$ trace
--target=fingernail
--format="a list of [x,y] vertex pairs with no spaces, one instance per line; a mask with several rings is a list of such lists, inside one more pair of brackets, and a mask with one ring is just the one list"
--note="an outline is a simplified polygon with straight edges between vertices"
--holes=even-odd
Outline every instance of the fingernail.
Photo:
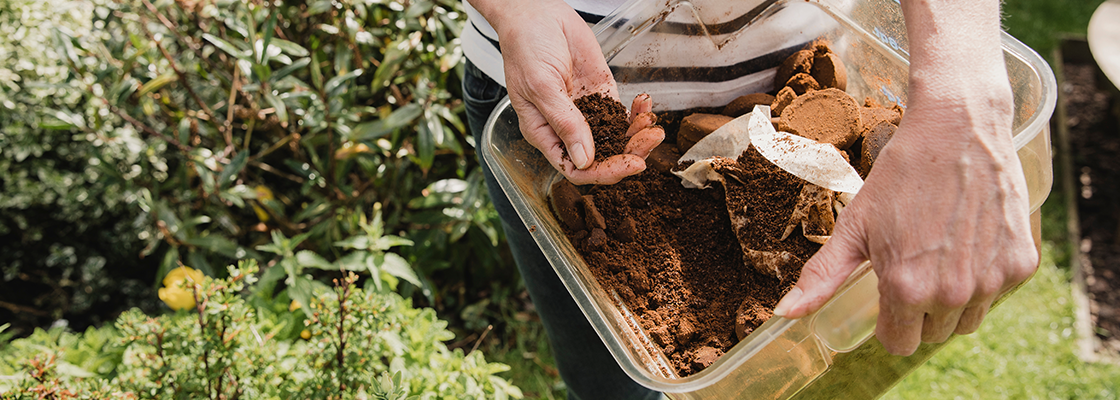
[[583,169],[587,167],[589,163],[589,158],[582,143],[574,143],[569,150],[569,154],[571,158],[577,169]]
[[774,316],[785,317],[792,307],[796,306],[803,294],[802,290],[798,287],[794,287],[780,300],[774,311]]

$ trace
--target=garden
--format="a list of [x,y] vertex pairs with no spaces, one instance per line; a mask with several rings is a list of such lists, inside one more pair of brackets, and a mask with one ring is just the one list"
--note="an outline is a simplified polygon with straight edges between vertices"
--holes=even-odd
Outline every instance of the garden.
[[[511,259],[497,214],[489,203],[460,91],[464,62],[458,36],[467,18],[460,0],[0,0],[0,274],[0,398],[317,398],[348,399],[463,398],[565,398],[542,327]],[[1043,210],[1043,258],[1038,274],[991,314],[976,334],[958,337],[887,394],[887,398],[1119,398],[1120,365],[1084,362],[1077,356],[1071,262],[1078,252],[1068,244],[1065,200],[1058,181]],[[1006,0],[1004,28],[1055,64],[1060,32],[1082,34],[1099,1]]]

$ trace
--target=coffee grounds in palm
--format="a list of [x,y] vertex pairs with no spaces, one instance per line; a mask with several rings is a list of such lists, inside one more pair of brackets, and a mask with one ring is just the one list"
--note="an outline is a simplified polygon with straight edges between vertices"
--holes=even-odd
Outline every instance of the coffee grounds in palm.
[[590,128],[594,140],[595,160],[599,161],[622,153],[627,143],[626,133],[629,127],[628,114],[624,105],[618,101],[599,93],[595,93],[575,99],[574,103],[584,116]]

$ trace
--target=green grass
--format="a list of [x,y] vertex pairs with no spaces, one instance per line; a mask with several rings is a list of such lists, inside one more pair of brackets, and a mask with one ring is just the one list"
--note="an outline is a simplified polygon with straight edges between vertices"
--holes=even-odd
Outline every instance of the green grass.
[[1044,57],[1048,58],[1059,41],[1058,33],[1086,34],[1088,22],[1093,12],[1103,0],[1005,0],[1003,3],[1004,27],[1010,34],[1037,51]]
[[509,320],[508,333],[502,339],[488,342],[479,348],[486,356],[488,361],[505,363],[511,367],[510,371],[502,375],[521,388],[527,398],[547,399],[554,400],[567,398],[565,387],[556,369],[547,337],[539,319],[525,320],[526,321]]
[[1053,262],[1050,249],[1046,246],[1043,252],[1043,262],[1035,276],[1008,300],[991,312],[977,333],[956,338],[923,366],[906,378],[883,398],[888,399],[1113,399],[1120,397],[1120,366],[1105,364],[1085,364],[1075,355],[1076,339],[1068,269],[1058,267]]

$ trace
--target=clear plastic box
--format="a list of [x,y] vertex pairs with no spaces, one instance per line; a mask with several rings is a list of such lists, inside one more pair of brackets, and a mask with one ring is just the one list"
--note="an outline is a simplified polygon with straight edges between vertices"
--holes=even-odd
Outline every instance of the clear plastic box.
[[[740,398],[875,398],[939,350],[944,344],[924,344],[910,357],[892,357],[872,338],[878,311],[877,279],[869,264],[862,265],[819,312],[798,320],[773,317],[704,371],[687,377],[678,377],[664,355],[648,350],[650,339],[624,305],[602,289],[549,210],[548,191],[551,184],[562,177],[537,153],[513,146],[522,139],[516,115],[506,99],[497,108],[487,123],[480,146],[501,186],[568,290],[626,373],[641,384],[679,399]],[[747,9],[741,1],[663,1],[631,0],[593,28],[619,84],[620,98],[629,99],[641,92],[651,93],[657,111],[667,110],[657,104],[674,103],[678,109],[722,106],[740,95],[771,90],[773,70],[784,58],[816,38],[828,39],[847,66],[849,93],[858,99],[871,96],[883,104],[904,103],[907,96],[908,53],[901,11],[895,0],[777,0]],[[1038,210],[1052,186],[1048,121],[1056,103],[1056,83],[1051,69],[1035,52],[1005,33],[1002,42],[1016,106],[1013,142],[1026,175],[1032,212],[1032,229],[1038,244],[1040,237],[1040,216]],[[726,76],[687,85],[647,85],[649,67],[679,67],[685,72],[698,57],[732,57],[748,53],[750,59],[719,71],[764,71],[754,76],[728,80]],[[674,43],[665,37],[690,30],[701,34],[690,42]],[[673,51],[659,51],[667,46],[679,46]],[[675,59],[659,57],[673,52]],[[691,56],[678,57],[683,50]]]

